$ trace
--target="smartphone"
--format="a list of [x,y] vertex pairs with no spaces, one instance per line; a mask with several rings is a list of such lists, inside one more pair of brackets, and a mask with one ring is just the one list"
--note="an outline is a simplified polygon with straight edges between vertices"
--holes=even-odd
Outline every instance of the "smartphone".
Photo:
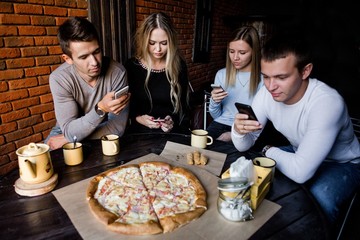
[[235,105],[238,110],[239,113],[246,114],[248,115],[250,120],[254,120],[258,121],[258,120],[251,106],[249,105],[236,102]]
[[155,119],[152,121],[157,122],[164,122],[166,120],[164,119]]
[[124,95],[128,93],[129,86],[126,86],[124,87],[118,91],[115,92],[115,99],[117,99]]
[[224,90],[221,85],[211,84],[211,87],[214,88],[221,88],[224,92]]

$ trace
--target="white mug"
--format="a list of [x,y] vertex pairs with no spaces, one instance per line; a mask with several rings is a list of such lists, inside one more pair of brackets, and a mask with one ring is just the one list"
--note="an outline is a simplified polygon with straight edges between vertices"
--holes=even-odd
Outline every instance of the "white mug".
[[213,142],[213,138],[210,136],[208,136],[208,132],[206,130],[198,129],[197,130],[193,130],[191,136],[191,146],[199,148],[206,148],[207,145],[211,145]]
[[110,135],[106,135],[101,138],[102,146],[102,151],[104,155],[111,156],[118,154],[120,150],[119,141],[119,136],[114,134],[108,134]]

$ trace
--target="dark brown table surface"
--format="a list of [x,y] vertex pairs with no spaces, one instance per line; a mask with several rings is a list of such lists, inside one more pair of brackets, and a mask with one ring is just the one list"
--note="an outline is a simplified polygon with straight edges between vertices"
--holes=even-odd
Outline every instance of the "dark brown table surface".
[[[33,197],[20,196],[15,191],[13,185],[19,177],[18,169],[0,178],[0,239],[82,239],[73,225],[66,213],[51,193]],[[290,180],[278,171],[276,171],[274,181],[266,199],[281,205],[281,209],[249,239],[329,239],[325,222],[316,204],[307,192],[299,185]],[[160,133],[162,134],[135,134],[122,137],[120,141],[121,149],[118,155],[110,157],[102,154],[100,141],[83,142],[84,150],[84,162],[77,166],[68,166],[64,165],[62,150],[50,151],[54,170],[59,176],[55,190],[93,176],[106,170],[120,165],[126,162],[150,153],[160,154],[167,141],[190,145],[190,135]],[[228,154],[222,171],[229,168],[231,163],[242,155],[249,159],[255,157],[256,153],[247,152],[243,153],[237,151],[232,144],[216,141],[206,149]]]

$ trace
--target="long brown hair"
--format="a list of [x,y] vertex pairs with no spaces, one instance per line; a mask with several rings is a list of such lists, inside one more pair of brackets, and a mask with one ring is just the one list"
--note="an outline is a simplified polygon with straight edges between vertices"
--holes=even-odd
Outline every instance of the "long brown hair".
[[236,82],[236,77],[237,69],[233,65],[230,58],[229,53],[229,46],[230,42],[241,40],[247,42],[252,49],[251,71],[250,78],[250,94],[252,97],[256,93],[258,85],[261,80],[261,71],[260,67],[261,51],[260,42],[257,30],[251,26],[243,26],[236,30],[228,44],[227,50],[226,67],[226,86],[234,86]]

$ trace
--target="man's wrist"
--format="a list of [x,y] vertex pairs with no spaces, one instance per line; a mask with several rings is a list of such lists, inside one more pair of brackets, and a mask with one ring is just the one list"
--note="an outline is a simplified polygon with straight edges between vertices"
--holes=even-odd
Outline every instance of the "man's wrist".
[[271,145],[268,145],[264,146],[264,147],[261,152],[263,156],[266,156],[266,152],[272,147],[274,146]]
[[95,110],[97,114],[101,117],[104,117],[106,114],[106,112],[98,106],[98,104],[95,105]]

